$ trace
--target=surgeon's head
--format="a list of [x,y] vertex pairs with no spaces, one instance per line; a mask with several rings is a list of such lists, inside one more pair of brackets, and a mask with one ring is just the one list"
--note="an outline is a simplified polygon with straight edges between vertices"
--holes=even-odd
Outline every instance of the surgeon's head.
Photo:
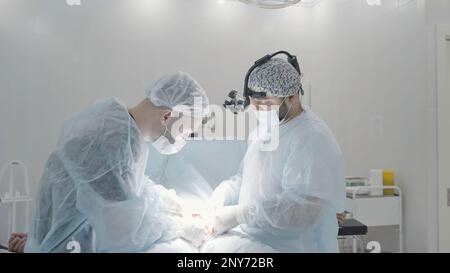
[[134,117],[145,140],[152,143],[155,148],[162,154],[169,155],[177,153],[184,147],[189,136],[197,131],[201,127],[203,118],[208,114],[209,105],[209,101],[203,88],[190,76],[183,72],[178,72],[164,76],[159,79],[147,92],[146,99],[134,108],[130,109],[131,114],[136,113],[138,117]]
[[[248,88],[250,88],[251,102],[257,111],[268,111],[277,110],[280,121],[286,122],[303,112],[300,101],[301,83],[301,76],[293,66],[283,59],[274,58],[255,69],[249,76]],[[266,94],[263,96],[260,94]]]

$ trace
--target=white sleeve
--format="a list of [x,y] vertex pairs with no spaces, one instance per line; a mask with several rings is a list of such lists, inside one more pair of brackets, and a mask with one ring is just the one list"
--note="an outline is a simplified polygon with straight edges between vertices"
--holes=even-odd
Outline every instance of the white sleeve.
[[337,205],[344,196],[344,192],[341,193],[341,187],[340,183],[343,182],[343,167],[342,160],[337,156],[330,152],[329,145],[319,137],[314,137],[309,139],[306,143],[294,143],[283,170],[283,177],[281,183],[281,191],[274,196],[266,200],[247,206],[238,216],[238,221],[242,224],[255,225],[262,228],[266,227],[276,231],[277,229],[284,230],[304,230],[314,228],[322,218],[328,208],[337,208]]
[[95,232],[97,248],[101,252],[138,252],[150,246],[157,241],[166,239],[170,239],[176,236],[176,227],[174,221],[169,218],[161,209],[162,205],[160,195],[162,188],[160,186],[149,183],[144,183],[144,192],[140,194],[133,192],[130,186],[129,176],[125,173],[121,173],[118,168],[114,168],[107,173],[87,183],[82,183],[77,186],[77,193],[76,206],[79,211],[87,216]]

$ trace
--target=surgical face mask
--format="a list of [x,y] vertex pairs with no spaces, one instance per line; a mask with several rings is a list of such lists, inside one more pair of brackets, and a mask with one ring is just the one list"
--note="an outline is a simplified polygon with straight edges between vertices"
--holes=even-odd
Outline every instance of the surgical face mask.
[[269,111],[257,111],[256,114],[258,122],[258,126],[261,127],[269,129],[273,127],[276,127],[280,125],[280,120],[278,112],[278,110],[271,110]]
[[[268,128],[279,126],[283,124],[285,122],[289,115],[292,108],[292,105],[290,105],[283,118],[280,118],[279,111],[280,107],[276,110],[264,111],[257,111],[256,115],[257,115],[258,122],[258,126],[260,126]],[[287,98],[284,98],[284,99],[280,105],[283,105]]]
[[168,126],[164,124],[165,128],[165,130],[163,134],[156,140],[152,143],[152,144],[158,152],[164,155],[172,155],[177,153],[181,151],[184,146],[186,145],[187,141],[183,138],[181,134],[176,137],[171,139],[174,139],[174,143],[170,143],[169,139],[165,136],[166,132],[170,134],[170,132],[167,127]]

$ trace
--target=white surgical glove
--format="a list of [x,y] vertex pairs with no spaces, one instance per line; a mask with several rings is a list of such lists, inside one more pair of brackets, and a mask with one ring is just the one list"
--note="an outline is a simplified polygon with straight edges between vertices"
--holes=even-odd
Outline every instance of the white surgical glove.
[[225,203],[227,195],[227,189],[225,186],[219,185],[213,192],[212,196],[211,197],[211,202],[214,208],[218,209],[223,207]]
[[183,211],[183,202],[182,198],[178,197],[175,190],[162,190],[158,193],[160,194],[159,198],[161,202],[161,208],[164,212],[172,214],[181,215]]
[[211,235],[211,228],[209,224],[201,218],[187,217],[181,217],[178,221],[179,225],[178,236],[192,243],[195,247],[199,247],[207,240],[208,240]]
[[216,212],[213,227],[213,234],[218,235],[222,234],[241,224],[245,224],[247,220],[250,216],[254,210],[254,206],[237,205],[239,206],[227,206],[217,209]]

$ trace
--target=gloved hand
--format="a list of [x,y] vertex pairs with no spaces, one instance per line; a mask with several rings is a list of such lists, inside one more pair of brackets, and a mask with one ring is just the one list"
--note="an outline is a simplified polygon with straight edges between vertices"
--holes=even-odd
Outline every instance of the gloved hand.
[[179,219],[179,237],[191,242],[195,247],[199,247],[208,239],[209,239],[212,233],[212,227],[208,223],[208,222],[200,218],[196,217],[191,217],[183,217]]
[[219,235],[224,233],[233,228],[239,225],[238,219],[238,215],[239,211],[243,208],[240,206],[227,206],[217,209],[216,211],[214,220],[213,229],[212,233],[215,235]]
[[216,210],[214,220],[212,233],[215,235],[219,235],[224,233],[241,224],[246,224],[252,216],[256,208],[254,205],[238,205],[236,206],[225,206]]
[[226,187],[222,186],[224,185],[219,185],[213,192],[212,196],[211,197],[211,202],[214,208],[217,209],[222,208],[225,204],[226,199],[227,195]]
[[161,202],[161,209],[165,212],[167,213],[181,215],[183,211],[183,202],[182,198],[178,197],[175,190],[164,190],[159,192],[160,196],[159,198]]

